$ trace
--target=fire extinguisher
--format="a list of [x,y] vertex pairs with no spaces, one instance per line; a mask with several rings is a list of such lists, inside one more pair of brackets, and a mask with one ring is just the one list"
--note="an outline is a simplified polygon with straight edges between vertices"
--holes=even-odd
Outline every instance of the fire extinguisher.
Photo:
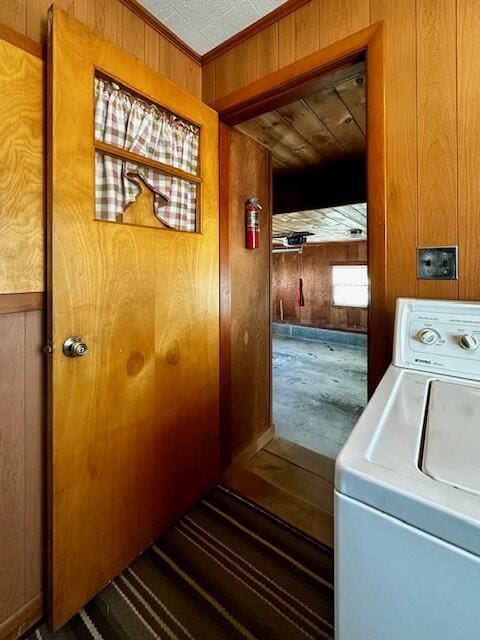
[[245,218],[246,240],[246,249],[255,249],[259,248],[259,214],[262,209],[257,197],[251,197],[246,200],[245,205]]

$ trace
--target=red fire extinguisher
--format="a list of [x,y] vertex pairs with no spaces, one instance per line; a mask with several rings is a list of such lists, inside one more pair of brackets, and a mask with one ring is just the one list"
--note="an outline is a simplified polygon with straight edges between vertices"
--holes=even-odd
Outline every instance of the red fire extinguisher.
[[246,200],[245,205],[245,217],[246,239],[246,249],[255,249],[259,248],[259,214],[262,209],[257,197],[251,197]]

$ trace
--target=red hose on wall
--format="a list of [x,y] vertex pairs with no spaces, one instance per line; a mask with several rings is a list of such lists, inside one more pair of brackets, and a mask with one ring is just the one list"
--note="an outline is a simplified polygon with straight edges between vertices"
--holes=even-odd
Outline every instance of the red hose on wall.
[[297,299],[299,307],[304,307],[305,305],[304,297],[303,292],[303,279],[301,278],[299,279],[298,290],[298,295]]

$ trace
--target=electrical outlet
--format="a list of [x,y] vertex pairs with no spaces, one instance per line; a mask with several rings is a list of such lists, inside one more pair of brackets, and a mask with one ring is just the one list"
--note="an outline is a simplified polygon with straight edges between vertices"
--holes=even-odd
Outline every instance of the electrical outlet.
[[458,249],[454,245],[447,247],[421,247],[417,249],[417,279],[450,280],[454,280],[458,278],[457,263]]

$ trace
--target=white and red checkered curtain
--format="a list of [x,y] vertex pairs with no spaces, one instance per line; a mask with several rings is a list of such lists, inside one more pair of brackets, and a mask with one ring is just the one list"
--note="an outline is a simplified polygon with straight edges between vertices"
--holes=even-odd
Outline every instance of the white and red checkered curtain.
[[[96,77],[95,82],[95,136],[98,140],[194,174],[198,172],[199,128],[140,99],[108,81]],[[166,175],[152,168],[120,159],[97,151],[96,156],[96,218],[117,221],[129,204],[134,202],[141,192],[140,180],[154,193],[154,215],[169,228],[185,231],[196,231],[197,188],[195,183]]]

